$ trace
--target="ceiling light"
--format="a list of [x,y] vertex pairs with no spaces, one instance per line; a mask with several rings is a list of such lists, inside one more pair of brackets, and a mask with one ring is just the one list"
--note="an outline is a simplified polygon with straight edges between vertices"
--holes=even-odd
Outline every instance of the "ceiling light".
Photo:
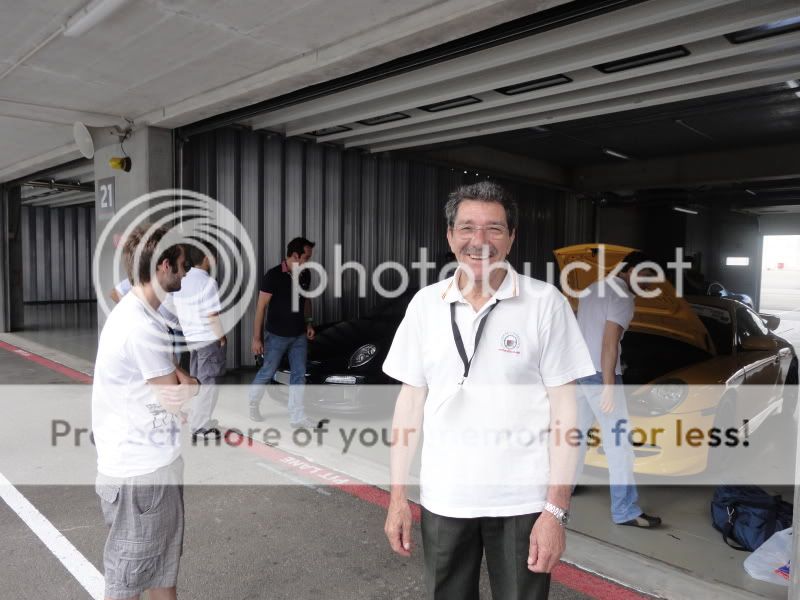
[[752,196],[757,196],[757,193],[750,189],[745,189],[744,191],[748,194]]
[[128,0],[92,0],[83,8],[71,16],[68,20],[65,26],[64,35],[70,37],[76,37],[81,35],[95,26],[110,16],[128,2]]
[[791,89],[795,89],[800,88],[800,83],[796,80],[788,80],[790,81],[786,81],[786,85]]
[[692,209],[687,208],[678,206],[674,206],[672,210],[679,212],[692,215],[698,215],[699,211]]
[[495,91],[505,95],[514,95],[546,88],[571,82],[574,80],[562,74],[538,79],[509,86],[498,88]]
[[626,160],[630,160],[629,156],[617,151],[607,148],[602,148],[602,151],[606,154],[611,156],[614,157]]
[[614,73],[630,69],[675,59],[689,55],[690,51],[683,46],[676,46],[642,54],[614,61],[604,63],[594,66],[595,69],[604,73]]
[[799,99],[800,97],[800,92],[795,92],[795,94]]
[[388,114],[374,117],[358,121],[358,123],[369,126],[372,126],[405,119],[410,117],[410,115],[404,113],[398,112]]
[[800,30],[800,16],[798,16],[739,31],[724,35],[730,42],[736,44],[749,42],[787,33],[794,31]]
[[429,112],[438,112],[482,102],[482,100],[473,96],[466,96],[428,105],[418,107],[422,110]]
[[324,136],[351,130],[351,128],[346,126],[335,126],[321,129],[310,132],[308,135],[317,136],[317,137]]

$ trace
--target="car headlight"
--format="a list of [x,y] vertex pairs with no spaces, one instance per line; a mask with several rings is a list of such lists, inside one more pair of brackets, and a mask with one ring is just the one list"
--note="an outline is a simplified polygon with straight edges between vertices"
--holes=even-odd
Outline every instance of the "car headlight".
[[645,398],[646,408],[650,415],[662,415],[670,412],[682,402],[684,401],[688,394],[688,385],[685,381],[675,378],[671,378],[655,382],[650,389],[649,396]]
[[373,344],[365,344],[357,349],[351,356],[349,362],[349,367],[353,368],[362,366],[370,361],[374,357],[377,352],[377,347]]

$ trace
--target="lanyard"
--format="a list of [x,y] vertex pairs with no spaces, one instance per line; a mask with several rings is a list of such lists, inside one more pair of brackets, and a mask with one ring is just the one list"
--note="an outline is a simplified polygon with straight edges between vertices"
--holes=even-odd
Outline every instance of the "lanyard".
[[472,358],[467,359],[466,353],[462,338],[458,329],[455,318],[456,302],[450,303],[450,309],[451,323],[454,340],[458,351],[464,366],[464,373],[460,385],[468,377],[472,361],[477,351],[478,345],[482,335],[486,320],[493,309],[499,304],[500,300],[497,300],[494,304],[489,307],[486,313],[482,318],[479,324],[476,334]]

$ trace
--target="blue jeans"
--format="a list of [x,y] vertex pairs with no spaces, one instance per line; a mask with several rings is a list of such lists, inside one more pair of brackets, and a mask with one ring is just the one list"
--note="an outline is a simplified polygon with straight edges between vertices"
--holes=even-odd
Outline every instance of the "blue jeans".
[[290,423],[297,423],[306,418],[303,399],[306,369],[307,349],[307,339],[305,334],[293,337],[280,336],[270,333],[265,333],[264,343],[265,347],[264,362],[252,382],[249,394],[250,403],[258,403],[262,398],[264,391],[264,385],[272,380],[284,355],[288,352],[290,368],[289,402],[288,404]]
[[[582,432],[579,462],[579,469],[583,467],[587,445],[587,434],[596,420],[599,425],[602,444],[608,463],[610,483],[611,509],[612,520],[616,523],[621,523],[632,519],[643,513],[638,504],[638,494],[633,472],[634,454],[628,435],[631,428],[621,376],[616,375],[614,390],[614,409],[609,413],[604,413],[600,409],[603,387],[602,373],[598,373],[578,380],[577,392],[578,426]],[[621,433],[613,432],[617,425]]]

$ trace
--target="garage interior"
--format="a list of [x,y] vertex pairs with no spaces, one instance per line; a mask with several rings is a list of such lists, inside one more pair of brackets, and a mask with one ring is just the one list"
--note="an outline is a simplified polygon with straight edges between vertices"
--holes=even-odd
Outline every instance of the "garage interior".
[[[331,261],[332,241],[343,243],[344,260],[412,262],[411,249],[425,245],[435,253],[443,251],[444,233],[437,206],[454,185],[485,176],[511,183],[525,208],[513,262],[531,261],[539,278],[553,248],[592,240],[640,248],[665,265],[680,246],[707,283],[717,282],[760,303],[762,236],[800,231],[800,168],[797,135],[800,130],[800,18],[795,4],[742,2],[659,23],[614,34],[615,12],[449,58],[427,58],[429,65],[286,106],[226,115],[218,122],[225,129],[209,132],[213,121],[185,128],[186,186],[218,197],[261,231],[259,256],[279,257],[281,245],[298,230],[322,242],[316,251],[322,264]],[[751,579],[741,567],[741,558],[723,544],[707,517],[712,488],[645,485],[641,492],[645,506],[665,517],[670,529],[660,532],[629,531],[609,523],[607,490],[601,485],[576,498],[576,531],[765,597],[781,598],[784,591]],[[342,302],[323,299],[323,319],[354,318],[371,307],[371,298],[357,303],[354,282]],[[800,303],[783,311],[780,333],[800,348]],[[791,498],[791,487],[773,490]]]
[[35,343],[52,346],[54,337],[58,346],[86,360],[93,360],[96,349],[98,328],[95,290],[92,284],[91,266],[95,235],[95,216],[94,169],[91,161],[80,160],[67,167],[53,169],[25,179],[20,185],[20,240],[25,267],[22,279],[22,290],[24,307],[22,336]]
[[[555,247],[593,241],[639,247],[658,260],[671,259],[675,246],[682,246],[708,281],[751,296],[760,306],[763,236],[800,234],[800,9],[796,1],[652,0],[610,3],[590,14],[551,9],[330,81],[287,92],[245,98],[239,107],[220,114],[198,112],[180,122],[156,123],[174,131],[175,183],[214,197],[239,216],[256,246],[259,273],[278,261],[287,240],[301,233],[318,242],[315,259],[324,264],[332,262],[335,243],[342,243],[344,260],[360,260],[367,268],[389,258],[407,264],[416,259],[416,249],[425,245],[435,261],[445,252],[441,206],[447,192],[460,183],[490,177],[511,186],[521,202],[522,218],[513,263],[532,262],[532,276],[543,277]],[[93,164],[89,161],[39,172],[4,187],[8,206],[20,205],[21,236],[16,251],[25,256],[23,330],[17,334],[91,358],[98,316],[89,273],[91,248],[83,242],[95,239]],[[670,527],[656,533],[616,528],[609,522],[607,492],[601,485],[576,498],[574,529],[590,537],[650,557],[696,576],[763,597],[785,598],[785,590],[753,580],[741,568],[741,555],[727,548],[708,521],[709,488],[641,486],[644,506],[663,516]],[[359,300],[353,281],[346,280],[344,299],[323,298],[317,320],[349,319],[365,313],[378,301],[374,290]],[[229,368],[252,367],[249,344],[254,302],[230,336]],[[800,303],[783,309],[780,333],[800,349]]]

